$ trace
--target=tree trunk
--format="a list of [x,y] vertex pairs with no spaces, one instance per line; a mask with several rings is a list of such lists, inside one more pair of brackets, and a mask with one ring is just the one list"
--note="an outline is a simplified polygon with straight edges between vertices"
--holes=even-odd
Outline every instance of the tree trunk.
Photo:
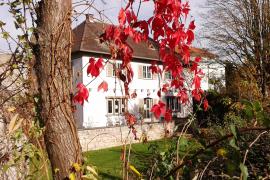
[[71,0],[44,0],[39,3],[37,18],[37,22],[38,30],[36,35],[37,41],[37,49],[34,50],[36,60],[34,68],[37,78],[37,86],[40,97],[40,117],[45,126],[45,132],[44,137],[49,158],[51,163],[54,179],[64,179],[68,177],[71,171],[72,164],[77,163],[81,164],[81,149],[71,106],[72,101],[71,98],[72,87],[71,74],[71,22],[71,12],[72,4]]

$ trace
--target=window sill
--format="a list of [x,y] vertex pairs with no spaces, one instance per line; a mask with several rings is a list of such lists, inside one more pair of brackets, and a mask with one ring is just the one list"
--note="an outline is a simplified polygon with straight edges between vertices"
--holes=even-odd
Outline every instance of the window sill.
[[155,80],[152,78],[141,78],[144,80]]

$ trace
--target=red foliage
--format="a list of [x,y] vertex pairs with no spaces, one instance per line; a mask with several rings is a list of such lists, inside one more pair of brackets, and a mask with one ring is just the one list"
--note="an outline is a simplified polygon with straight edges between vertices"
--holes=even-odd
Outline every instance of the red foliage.
[[98,91],[102,90],[102,88],[104,92],[108,91],[108,83],[105,81],[103,81],[98,87]]
[[164,118],[166,122],[170,122],[172,119],[172,111],[169,109],[167,109],[165,113]]
[[186,103],[190,100],[189,99],[187,94],[186,89],[182,89],[184,90],[179,91],[177,96],[181,97],[180,98],[181,103],[185,104]]
[[150,69],[153,75],[154,74],[161,74],[162,72],[160,68],[158,67],[156,62],[155,61],[151,64]]
[[204,99],[203,103],[204,111],[207,111],[209,107],[208,100],[206,99]]
[[82,105],[83,105],[85,100],[87,101],[89,96],[89,92],[87,88],[81,83],[80,82],[77,86],[78,91],[77,91],[76,95],[75,95],[73,100],[75,101],[73,102],[76,102]]
[[157,119],[160,117],[160,116],[165,114],[166,109],[165,104],[161,101],[158,102],[160,103],[153,105],[153,106],[151,110],[151,113],[152,111]]
[[133,132],[134,138],[135,140],[139,139],[137,137],[137,131],[134,126],[135,125],[137,121],[135,116],[132,114],[128,112],[126,112],[125,115],[125,117],[127,124],[131,130],[132,134]]
[[89,61],[89,65],[87,69],[87,74],[91,74],[93,77],[97,77],[100,73],[100,71],[103,67],[103,60],[104,59],[100,58],[97,60],[97,63],[94,58],[90,58]]
[[134,115],[127,112],[126,114],[125,112],[125,118],[128,126],[132,126],[136,124],[137,120],[136,122],[136,117]]

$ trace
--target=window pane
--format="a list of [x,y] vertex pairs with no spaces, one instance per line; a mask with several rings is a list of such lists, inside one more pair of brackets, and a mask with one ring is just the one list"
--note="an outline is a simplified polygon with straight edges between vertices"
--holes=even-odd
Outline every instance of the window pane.
[[115,114],[117,114],[119,113],[119,106],[120,102],[119,104],[119,99],[115,99],[115,103],[114,106],[115,112],[114,110]]
[[112,114],[113,112],[113,107],[112,100],[108,100],[108,114]]
[[178,98],[175,98],[175,110],[179,110],[179,103]]
[[124,113],[125,111],[125,98],[122,98],[121,102],[122,100],[121,107],[121,113]]
[[175,102],[175,98],[173,96],[171,99],[171,110],[175,110],[175,106],[173,105],[175,105],[174,100]]
[[151,112],[150,111],[152,107],[153,103],[153,99],[149,98],[145,98],[144,101],[145,109],[144,110],[144,114],[145,118],[151,118]]
[[148,110],[146,110],[146,118],[150,118],[150,111]]
[[151,73],[149,65],[147,68],[147,73],[148,77],[146,78],[151,78]]
[[146,78],[146,66],[143,66],[143,78]]

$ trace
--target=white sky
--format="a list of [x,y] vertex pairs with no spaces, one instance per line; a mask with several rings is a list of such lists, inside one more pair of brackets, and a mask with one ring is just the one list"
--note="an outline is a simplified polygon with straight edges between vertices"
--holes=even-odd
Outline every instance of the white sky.
[[[94,6],[99,10],[103,10],[103,12],[113,23],[117,23],[117,19],[119,10],[123,5],[124,7],[124,1],[122,0],[95,0]],[[191,7],[191,14],[195,20],[197,28],[196,29],[195,34],[197,35],[202,33],[200,28],[204,21],[204,19],[201,14],[201,13],[205,12],[205,8],[202,7],[205,6],[206,0],[189,0]],[[7,23],[6,24],[5,29],[9,31],[12,36],[15,37],[18,33],[16,30],[12,21],[12,18],[8,12],[8,8],[6,7],[1,7],[0,5],[0,20],[1,20]],[[139,19],[144,19],[150,17],[153,11],[152,1],[150,1],[142,4],[139,15]],[[4,39],[0,36],[0,53],[4,51],[4,52],[8,50],[8,48],[7,44]],[[207,44],[200,42],[200,40],[197,36],[195,41],[194,46],[204,48]],[[87,13],[92,13],[96,18],[100,18],[97,12],[92,9],[88,9],[84,12]],[[85,17],[80,16],[82,17],[79,17],[78,21],[74,21],[73,26],[73,27],[78,25],[81,21],[83,21]],[[78,12],[86,9],[84,8],[86,7],[78,7],[77,10]],[[79,0],[73,0],[74,2],[77,1],[81,1]],[[136,10],[136,5],[134,7]]]

